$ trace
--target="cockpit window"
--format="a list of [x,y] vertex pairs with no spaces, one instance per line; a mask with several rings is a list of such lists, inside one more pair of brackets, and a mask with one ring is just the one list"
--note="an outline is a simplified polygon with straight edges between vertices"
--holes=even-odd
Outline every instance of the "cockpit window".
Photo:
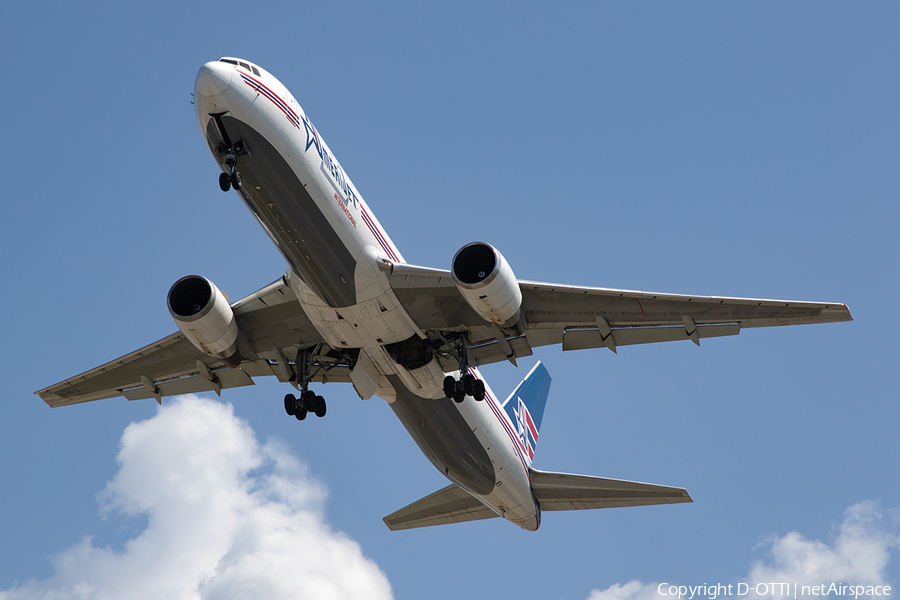
[[241,67],[251,72],[257,76],[261,76],[260,71],[256,67],[245,62],[240,62],[236,60],[225,58],[220,58],[218,62],[221,62]]

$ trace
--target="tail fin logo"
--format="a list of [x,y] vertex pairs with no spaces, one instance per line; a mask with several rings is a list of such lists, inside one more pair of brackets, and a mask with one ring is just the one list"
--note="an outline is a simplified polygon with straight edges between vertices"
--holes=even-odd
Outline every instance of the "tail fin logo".
[[517,405],[513,412],[516,418],[517,434],[528,457],[530,463],[533,459],[536,445],[539,432],[526,405],[521,397],[517,397]]
[[509,433],[524,461],[530,465],[533,459],[546,403],[548,397],[551,380],[546,368],[538,361],[530,372],[507,398],[502,406],[508,416],[510,429]]

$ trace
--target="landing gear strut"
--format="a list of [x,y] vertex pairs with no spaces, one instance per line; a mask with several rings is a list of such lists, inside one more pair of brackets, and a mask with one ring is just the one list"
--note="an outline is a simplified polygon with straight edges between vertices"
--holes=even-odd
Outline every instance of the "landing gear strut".
[[472,396],[477,402],[485,399],[485,382],[476,377],[473,373],[469,371],[467,341],[465,336],[461,336],[451,347],[452,354],[459,360],[459,372],[463,374],[461,380],[456,380],[453,376],[447,375],[443,382],[443,390],[446,397],[451,398],[458,403],[463,402],[466,396]]
[[225,128],[222,117],[225,113],[211,114],[222,137],[223,143],[218,146],[217,151],[225,166],[227,171],[220,174],[219,179],[220,188],[223,192],[227,192],[232,187],[238,192],[242,187],[242,179],[240,173],[236,170],[237,162],[237,157],[249,153],[244,144],[243,140],[239,140],[233,144]]
[[324,417],[327,409],[325,401],[323,397],[308,389],[310,381],[310,369],[314,360],[316,347],[311,350],[299,350],[295,362],[297,372],[295,376],[299,380],[297,386],[301,393],[299,398],[290,393],[284,396],[284,407],[287,414],[294,417],[298,420],[304,420],[309,412],[319,417]]

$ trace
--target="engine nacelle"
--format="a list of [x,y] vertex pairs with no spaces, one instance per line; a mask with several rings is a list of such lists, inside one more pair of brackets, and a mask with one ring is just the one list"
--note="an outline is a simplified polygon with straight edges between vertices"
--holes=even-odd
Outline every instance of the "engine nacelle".
[[233,312],[224,294],[209,280],[201,276],[191,275],[178,280],[170,289],[167,298],[168,309],[179,328],[193,345],[206,354],[221,360],[231,367],[237,366],[241,361],[238,350],[239,329]]
[[482,242],[474,242],[462,247],[453,258],[451,271],[457,288],[471,307],[484,319],[505,328],[512,328],[522,321],[521,314],[522,294],[517,280],[510,266],[500,252],[490,245]]

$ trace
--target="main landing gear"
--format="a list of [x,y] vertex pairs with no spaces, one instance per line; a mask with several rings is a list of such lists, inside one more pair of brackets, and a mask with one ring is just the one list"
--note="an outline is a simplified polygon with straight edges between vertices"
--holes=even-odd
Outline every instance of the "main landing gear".
[[287,414],[294,417],[298,420],[304,420],[308,414],[312,413],[319,417],[324,417],[326,413],[326,403],[323,397],[309,390],[310,376],[310,371],[313,363],[317,348],[307,349],[300,350],[297,354],[295,364],[297,371],[291,378],[295,383],[299,379],[297,386],[301,393],[299,398],[290,393],[284,396],[284,407]]
[[459,372],[464,374],[460,380],[456,380],[453,376],[449,375],[444,378],[443,385],[443,390],[446,397],[451,398],[458,403],[462,403],[466,396],[471,396],[477,401],[484,400],[486,391],[484,381],[477,378],[468,369],[468,358],[467,337],[463,334],[452,344],[447,341],[453,355],[459,362]]
[[466,373],[458,382],[453,376],[447,375],[443,382],[443,389],[446,397],[453,398],[455,402],[459,403],[463,402],[466,396],[472,396],[476,401],[480,401],[484,400],[486,391],[484,382],[470,373]]
[[308,413],[312,413],[319,417],[324,417],[326,413],[326,404],[324,398],[307,389],[299,399],[292,394],[287,394],[284,398],[284,405],[286,413],[290,416],[294,416],[298,420],[304,420]]

